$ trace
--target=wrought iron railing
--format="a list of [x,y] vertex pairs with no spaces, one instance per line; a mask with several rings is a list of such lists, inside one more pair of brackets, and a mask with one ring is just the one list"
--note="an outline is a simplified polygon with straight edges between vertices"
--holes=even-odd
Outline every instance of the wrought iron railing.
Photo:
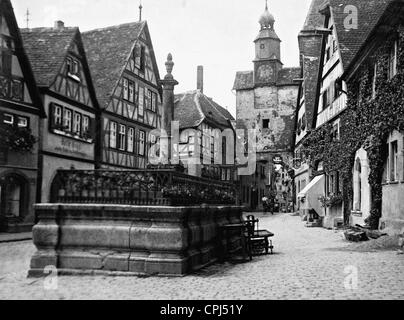
[[231,205],[236,204],[236,186],[231,183],[196,177],[172,170],[157,170],[139,170],[123,171],[101,170],[59,170],[51,186],[51,203],[74,203],[107,204],[148,205],[154,206],[163,205],[181,206],[207,204]]

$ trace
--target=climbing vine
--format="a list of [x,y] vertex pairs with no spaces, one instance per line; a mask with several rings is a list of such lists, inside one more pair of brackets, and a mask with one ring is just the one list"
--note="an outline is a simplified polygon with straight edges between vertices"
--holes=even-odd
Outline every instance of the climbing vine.
[[[303,152],[310,161],[311,167],[315,170],[319,162],[323,163],[325,173],[329,174],[339,171],[343,185],[342,195],[343,195],[345,212],[350,212],[353,195],[353,171],[356,153],[362,146],[367,152],[370,172],[368,177],[372,192],[372,208],[368,223],[372,228],[377,229],[381,215],[382,205],[382,185],[384,166],[387,157],[386,142],[389,134],[395,130],[404,131],[404,28],[400,26],[397,65],[398,73],[393,79],[388,79],[390,49],[393,43],[393,38],[389,40],[369,59],[373,63],[364,63],[354,78],[348,84],[348,104],[346,110],[340,115],[340,140],[333,139],[331,124],[326,124],[310,133],[303,143]],[[376,66],[376,96],[372,96],[373,86],[373,78]]]

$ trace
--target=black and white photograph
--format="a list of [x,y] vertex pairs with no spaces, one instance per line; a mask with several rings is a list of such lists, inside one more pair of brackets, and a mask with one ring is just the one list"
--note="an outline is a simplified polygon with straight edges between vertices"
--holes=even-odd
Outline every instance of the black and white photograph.
[[0,300],[155,301],[151,312],[163,319],[240,317],[251,314],[247,301],[315,301],[404,300],[404,0],[7,0],[0,0]]

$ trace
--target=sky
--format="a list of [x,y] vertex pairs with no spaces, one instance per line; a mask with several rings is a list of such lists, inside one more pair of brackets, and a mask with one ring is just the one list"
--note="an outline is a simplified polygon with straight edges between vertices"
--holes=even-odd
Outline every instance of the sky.
[[[265,8],[265,0],[142,0],[143,9],[142,18],[147,20],[155,52],[161,78],[166,74],[165,65],[167,54],[172,52],[174,64],[173,76],[180,83],[175,89],[177,93],[196,89],[197,69],[198,64],[204,66],[204,93],[229,110],[235,117],[236,103],[235,94],[232,90],[236,72],[241,71],[253,70],[254,48],[254,40],[258,34],[260,27],[258,21]],[[29,8],[29,27],[52,27],[57,19],[64,21],[66,26],[78,26],[81,31],[85,31],[139,20],[139,0],[11,0],[20,27],[26,27],[26,12]],[[299,56],[297,36],[303,25],[311,0],[268,0],[269,11],[276,17],[275,30],[282,41],[282,61],[286,67],[299,66]]]

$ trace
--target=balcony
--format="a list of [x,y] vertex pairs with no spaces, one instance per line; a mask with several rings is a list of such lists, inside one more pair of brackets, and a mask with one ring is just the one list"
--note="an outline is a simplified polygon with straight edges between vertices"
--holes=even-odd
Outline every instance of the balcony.
[[317,127],[319,127],[326,123],[332,119],[344,110],[346,109],[347,105],[347,95],[343,92],[334,102],[319,114],[318,113],[317,122]]

